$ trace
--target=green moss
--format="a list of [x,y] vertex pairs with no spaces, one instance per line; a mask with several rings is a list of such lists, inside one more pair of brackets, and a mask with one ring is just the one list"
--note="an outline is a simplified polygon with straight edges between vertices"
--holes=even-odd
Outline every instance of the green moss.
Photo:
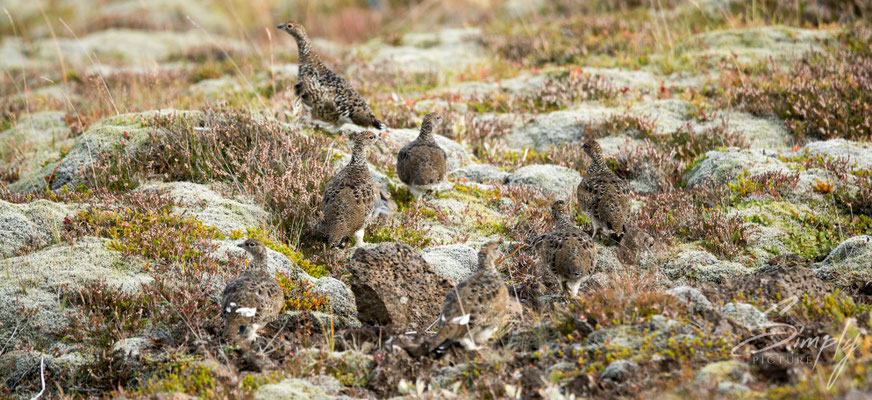
[[329,275],[329,271],[325,265],[321,265],[308,261],[302,253],[293,249],[289,246],[283,243],[273,240],[267,232],[259,228],[247,228],[244,237],[239,230],[232,230],[228,238],[236,240],[244,238],[243,237],[259,239],[263,242],[265,246],[282,254],[302,269],[308,274],[314,278],[320,278]]
[[377,227],[373,230],[367,233],[366,241],[378,243],[385,242],[400,242],[416,248],[420,248],[425,247],[431,243],[432,239],[428,237],[423,233],[411,228],[409,228],[404,225],[400,225],[394,228],[382,226]]
[[824,211],[810,208],[804,205],[777,201],[770,202],[762,201],[747,201],[737,205],[736,209],[743,210],[753,208],[754,212],[746,215],[745,220],[760,225],[774,227],[786,233],[781,241],[787,248],[788,252],[798,254],[808,258],[814,258],[834,248],[846,238],[867,232],[870,228],[868,219],[840,214],[836,208]]

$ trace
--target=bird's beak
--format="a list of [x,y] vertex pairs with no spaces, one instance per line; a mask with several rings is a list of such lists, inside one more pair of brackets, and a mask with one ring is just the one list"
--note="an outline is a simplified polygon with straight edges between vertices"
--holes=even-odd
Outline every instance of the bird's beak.
[[237,247],[244,248],[244,243],[239,243],[241,244],[237,244]]
[[283,30],[286,26],[286,24],[284,23],[282,23],[277,26],[277,29]]

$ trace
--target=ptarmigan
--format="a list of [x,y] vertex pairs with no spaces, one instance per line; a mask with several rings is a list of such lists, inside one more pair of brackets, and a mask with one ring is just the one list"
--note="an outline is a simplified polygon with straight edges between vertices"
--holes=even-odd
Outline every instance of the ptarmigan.
[[370,131],[363,132],[352,132],[350,136],[354,143],[351,160],[344,168],[335,175],[327,185],[322,202],[323,219],[315,229],[327,237],[331,246],[337,246],[347,237],[354,234],[356,246],[362,244],[366,225],[372,219],[377,203],[381,196],[371,176],[366,162],[369,146],[377,140],[378,136]]
[[570,219],[571,214],[565,201],[559,200],[552,204],[552,214],[554,221],[554,229],[549,233],[541,237],[537,244],[542,265],[559,279],[564,290],[571,296],[575,296],[584,277],[589,275],[595,266],[597,258],[597,249],[592,239],[575,225]]
[[470,277],[450,290],[447,295],[438,321],[439,327],[437,335],[429,342],[431,351],[442,353],[454,342],[459,342],[466,350],[476,350],[490,338],[498,329],[508,309],[509,296],[508,291],[495,267],[498,242],[492,241],[483,246],[478,254],[480,271]]
[[319,56],[314,50],[303,26],[297,23],[288,22],[280,24],[276,27],[290,34],[297,41],[299,56],[299,66],[297,82],[294,87],[295,94],[300,97],[304,106],[309,112],[312,119],[322,121],[336,126],[340,126],[345,123],[351,123],[365,128],[372,127],[381,130],[386,129],[386,125],[375,116],[367,103],[359,93],[342,77],[332,71],[324,65]]
[[583,146],[584,151],[591,159],[591,163],[582,181],[577,188],[577,198],[580,209],[591,217],[594,228],[592,237],[596,237],[597,232],[611,232],[618,237],[622,236],[630,214],[630,188],[628,184],[610,171],[603,157],[601,148],[595,140],[588,140]]
[[275,319],[283,307],[284,301],[283,291],[275,278],[267,270],[267,254],[265,246],[259,239],[249,239],[237,245],[252,255],[253,259],[247,270],[225,287],[222,297],[222,306],[224,321],[224,338],[230,342],[241,345],[250,344],[257,336],[257,331],[266,324]]
[[408,186],[412,195],[419,200],[425,191],[435,189],[444,178],[447,171],[447,154],[435,141],[433,130],[442,122],[442,116],[437,113],[430,113],[424,117],[419,135],[416,139],[405,146],[399,152],[397,158],[397,172],[400,180]]

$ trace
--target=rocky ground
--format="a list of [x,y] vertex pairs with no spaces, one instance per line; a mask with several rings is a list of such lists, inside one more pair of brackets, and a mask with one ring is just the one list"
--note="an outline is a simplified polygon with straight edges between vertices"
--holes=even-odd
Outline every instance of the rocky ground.
[[[609,397],[724,398],[869,398],[872,394],[870,315],[872,300],[872,39],[869,2],[681,1],[492,1],[406,2],[78,1],[31,2],[12,0],[0,20],[0,288],[0,398],[29,398],[44,389],[42,398],[556,398]],[[364,250],[399,241],[415,250],[402,271],[366,271],[350,260],[355,248],[332,249],[311,233],[326,180],[348,160],[349,141],[343,133],[312,126],[290,89],[296,78],[296,45],[273,26],[288,19],[304,22],[324,59],[352,82],[391,128],[370,157],[371,171],[397,210],[368,227]],[[642,235],[625,243],[597,242],[599,263],[576,299],[564,298],[555,279],[537,268],[537,254],[525,245],[550,229],[550,202],[572,198],[589,162],[579,146],[589,136],[602,143],[611,168],[633,187],[633,219]],[[478,246],[498,237],[507,259],[498,266],[513,297],[512,313],[485,351],[413,358],[407,350],[425,338],[448,288],[475,272]],[[269,264],[285,291],[285,311],[248,353],[223,343],[218,302],[223,285],[246,267],[245,253],[234,245],[246,237],[262,238],[269,249]],[[417,204],[395,174],[395,153],[416,135],[422,116],[434,110],[447,116],[437,141],[448,151],[451,174],[443,188]],[[590,228],[588,217],[578,212],[577,223]]]

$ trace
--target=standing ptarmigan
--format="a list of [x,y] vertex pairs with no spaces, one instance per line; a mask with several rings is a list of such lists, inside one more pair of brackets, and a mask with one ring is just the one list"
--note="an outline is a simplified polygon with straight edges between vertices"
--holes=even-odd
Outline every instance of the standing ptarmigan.
[[379,138],[373,132],[363,132],[352,132],[350,136],[354,143],[351,160],[344,168],[335,175],[327,185],[322,202],[323,219],[315,230],[328,237],[331,246],[337,246],[347,237],[354,233],[356,246],[362,244],[366,225],[371,219],[375,210],[380,195],[371,176],[366,162],[369,146]]
[[319,56],[314,50],[303,26],[297,23],[287,22],[277,26],[278,29],[283,30],[293,36],[297,43],[299,55],[299,66],[297,82],[294,87],[295,94],[300,97],[304,106],[309,112],[312,119],[322,121],[336,126],[340,126],[345,123],[351,123],[365,128],[373,127],[379,130],[386,130],[386,125],[375,116],[367,103],[359,93],[342,77],[332,71],[324,65]]
[[595,238],[598,231],[609,231],[618,237],[622,236],[630,214],[630,188],[628,184],[613,173],[607,166],[602,154],[602,149],[596,141],[590,139],[582,145],[584,150],[591,159],[591,163],[582,181],[577,188],[577,199],[581,210],[590,216],[594,226],[593,237]]
[[267,253],[264,244],[258,239],[249,239],[237,245],[252,255],[253,259],[247,270],[225,287],[222,297],[222,306],[224,321],[224,338],[230,342],[243,345],[250,344],[257,336],[257,331],[266,324],[275,319],[283,307],[284,301],[283,291],[277,281],[267,270]]
[[402,148],[399,152],[397,158],[397,172],[400,180],[408,186],[413,196],[418,200],[427,191],[436,188],[446,175],[447,169],[447,154],[435,141],[433,130],[442,122],[442,116],[437,113],[430,113],[424,117],[419,135],[416,139]]
[[571,214],[565,201],[559,200],[552,204],[552,214],[555,226],[552,232],[542,236],[537,244],[542,265],[559,279],[564,290],[571,296],[575,296],[584,277],[589,275],[595,266],[597,259],[597,250],[593,240],[570,220]]
[[431,351],[442,353],[454,342],[459,342],[466,350],[476,350],[498,330],[508,309],[509,297],[507,289],[495,267],[498,242],[492,241],[483,246],[478,255],[480,271],[470,277],[450,290],[447,295],[439,319],[439,329],[437,335],[429,342]]

